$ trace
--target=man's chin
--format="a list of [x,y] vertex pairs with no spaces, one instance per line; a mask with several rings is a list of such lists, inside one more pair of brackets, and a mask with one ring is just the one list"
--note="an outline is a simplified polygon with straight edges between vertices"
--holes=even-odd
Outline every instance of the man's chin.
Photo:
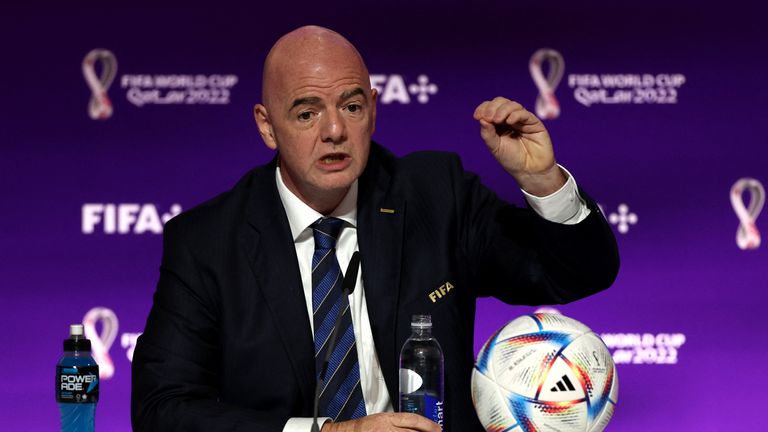
[[329,182],[323,182],[317,186],[317,190],[321,193],[330,194],[337,194],[346,193],[354,182],[354,179],[350,180]]
[[317,179],[316,185],[322,190],[330,192],[333,191],[347,191],[349,188],[359,176],[351,167],[344,170],[322,173]]

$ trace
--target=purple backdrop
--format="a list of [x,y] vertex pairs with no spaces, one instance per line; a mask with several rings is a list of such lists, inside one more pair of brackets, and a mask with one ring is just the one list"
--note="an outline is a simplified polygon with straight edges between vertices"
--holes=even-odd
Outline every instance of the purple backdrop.
[[[0,361],[5,390],[0,397],[0,429],[51,431],[59,426],[53,395],[53,373],[69,323],[80,322],[94,307],[95,330],[105,339],[115,372],[103,380],[96,424],[100,431],[129,431],[130,355],[136,334],[142,331],[158,274],[162,220],[229,188],[246,170],[271,158],[252,121],[252,105],[260,99],[261,61],[277,36],[311,22],[336,29],[356,44],[368,62],[373,81],[381,90],[376,139],[400,155],[420,148],[460,152],[466,166],[506,198],[522,204],[521,194],[485,149],[471,115],[478,102],[503,94],[533,109],[539,91],[528,70],[531,54],[544,47],[558,51],[564,60],[564,76],[554,92],[562,110],[559,118],[547,120],[559,160],[599,202],[615,227],[623,264],[618,278],[611,290],[558,310],[586,323],[605,338],[618,364],[621,397],[609,431],[749,431],[765,429],[765,420],[750,404],[761,398],[768,380],[753,366],[768,362],[763,342],[768,325],[760,318],[766,307],[766,246],[744,251],[736,244],[737,217],[729,197],[732,184],[747,176],[768,183],[766,138],[762,132],[766,110],[765,9],[736,0],[710,9],[700,2],[674,5],[657,0],[621,5],[602,0],[589,5],[501,2],[473,5],[413,1],[342,8],[324,4],[296,2],[268,6],[251,2],[199,6],[164,4],[118,8],[54,2],[47,6],[5,6],[0,18],[0,39],[3,45],[0,180],[3,197],[0,228],[0,277],[6,350]],[[117,62],[116,78],[106,91],[114,111],[107,120],[92,120],[87,105],[92,93],[81,69],[86,54],[97,48],[110,50]],[[477,312],[476,350],[495,329],[531,309],[482,299]],[[768,232],[765,216],[756,226]],[[103,63],[96,63],[95,75],[103,74]]]

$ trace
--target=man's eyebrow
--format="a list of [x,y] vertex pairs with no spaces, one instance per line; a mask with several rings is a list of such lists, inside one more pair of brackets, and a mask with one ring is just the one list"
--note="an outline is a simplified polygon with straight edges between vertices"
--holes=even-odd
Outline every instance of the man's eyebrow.
[[294,100],[290,108],[291,110],[296,107],[302,105],[316,105],[320,103],[321,99],[318,97],[304,97],[302,98],[298,98]]
[[341,96],[341,100],[345,100],[353,97],[359,95],[365,96],[365,92],[362,87],[357,87],[357,88],[343,92]]

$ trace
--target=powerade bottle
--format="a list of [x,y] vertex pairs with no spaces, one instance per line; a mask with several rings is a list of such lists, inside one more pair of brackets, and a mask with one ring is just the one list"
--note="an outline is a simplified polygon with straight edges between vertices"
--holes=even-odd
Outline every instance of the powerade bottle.
[[431,334],[432,324],[430,315],[413,315],[411,325],[412,333],[403,346],[400,354],[399,387],[399,412],[418,413],[443,427],[444,417],[444,377],[443,354],[439,343]]
[[83,325],[75,324],[70,326],[70,337],[64,340],[64,354],[56,368],[56,399],[59,405],[61,417],[61,432],[94,432],[95,410],[99,395],[99,371],[97,363],[91,356],[91,342],[84,337]]

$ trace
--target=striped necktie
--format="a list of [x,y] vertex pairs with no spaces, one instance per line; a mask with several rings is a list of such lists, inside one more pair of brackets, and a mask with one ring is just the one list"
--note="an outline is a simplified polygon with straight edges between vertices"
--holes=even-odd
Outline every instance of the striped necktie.
[[359,367],[350,307],[347,296],[342,295],[342,284],[343,276],[336,255],[335,245],[345,221],[335,218],[322,218],[311,225],[314,235],[315,249],[312,261],[313,313],[316,373],[319,378],[328,347],[328,341],[334,326],[339,309],[343,311],[337,340],[329,359],[328,367],[320,395],[319,410],[320,416],[329,417],[336,421],[340,421],[358,418],[366,415],[366,411],[361,388]]

